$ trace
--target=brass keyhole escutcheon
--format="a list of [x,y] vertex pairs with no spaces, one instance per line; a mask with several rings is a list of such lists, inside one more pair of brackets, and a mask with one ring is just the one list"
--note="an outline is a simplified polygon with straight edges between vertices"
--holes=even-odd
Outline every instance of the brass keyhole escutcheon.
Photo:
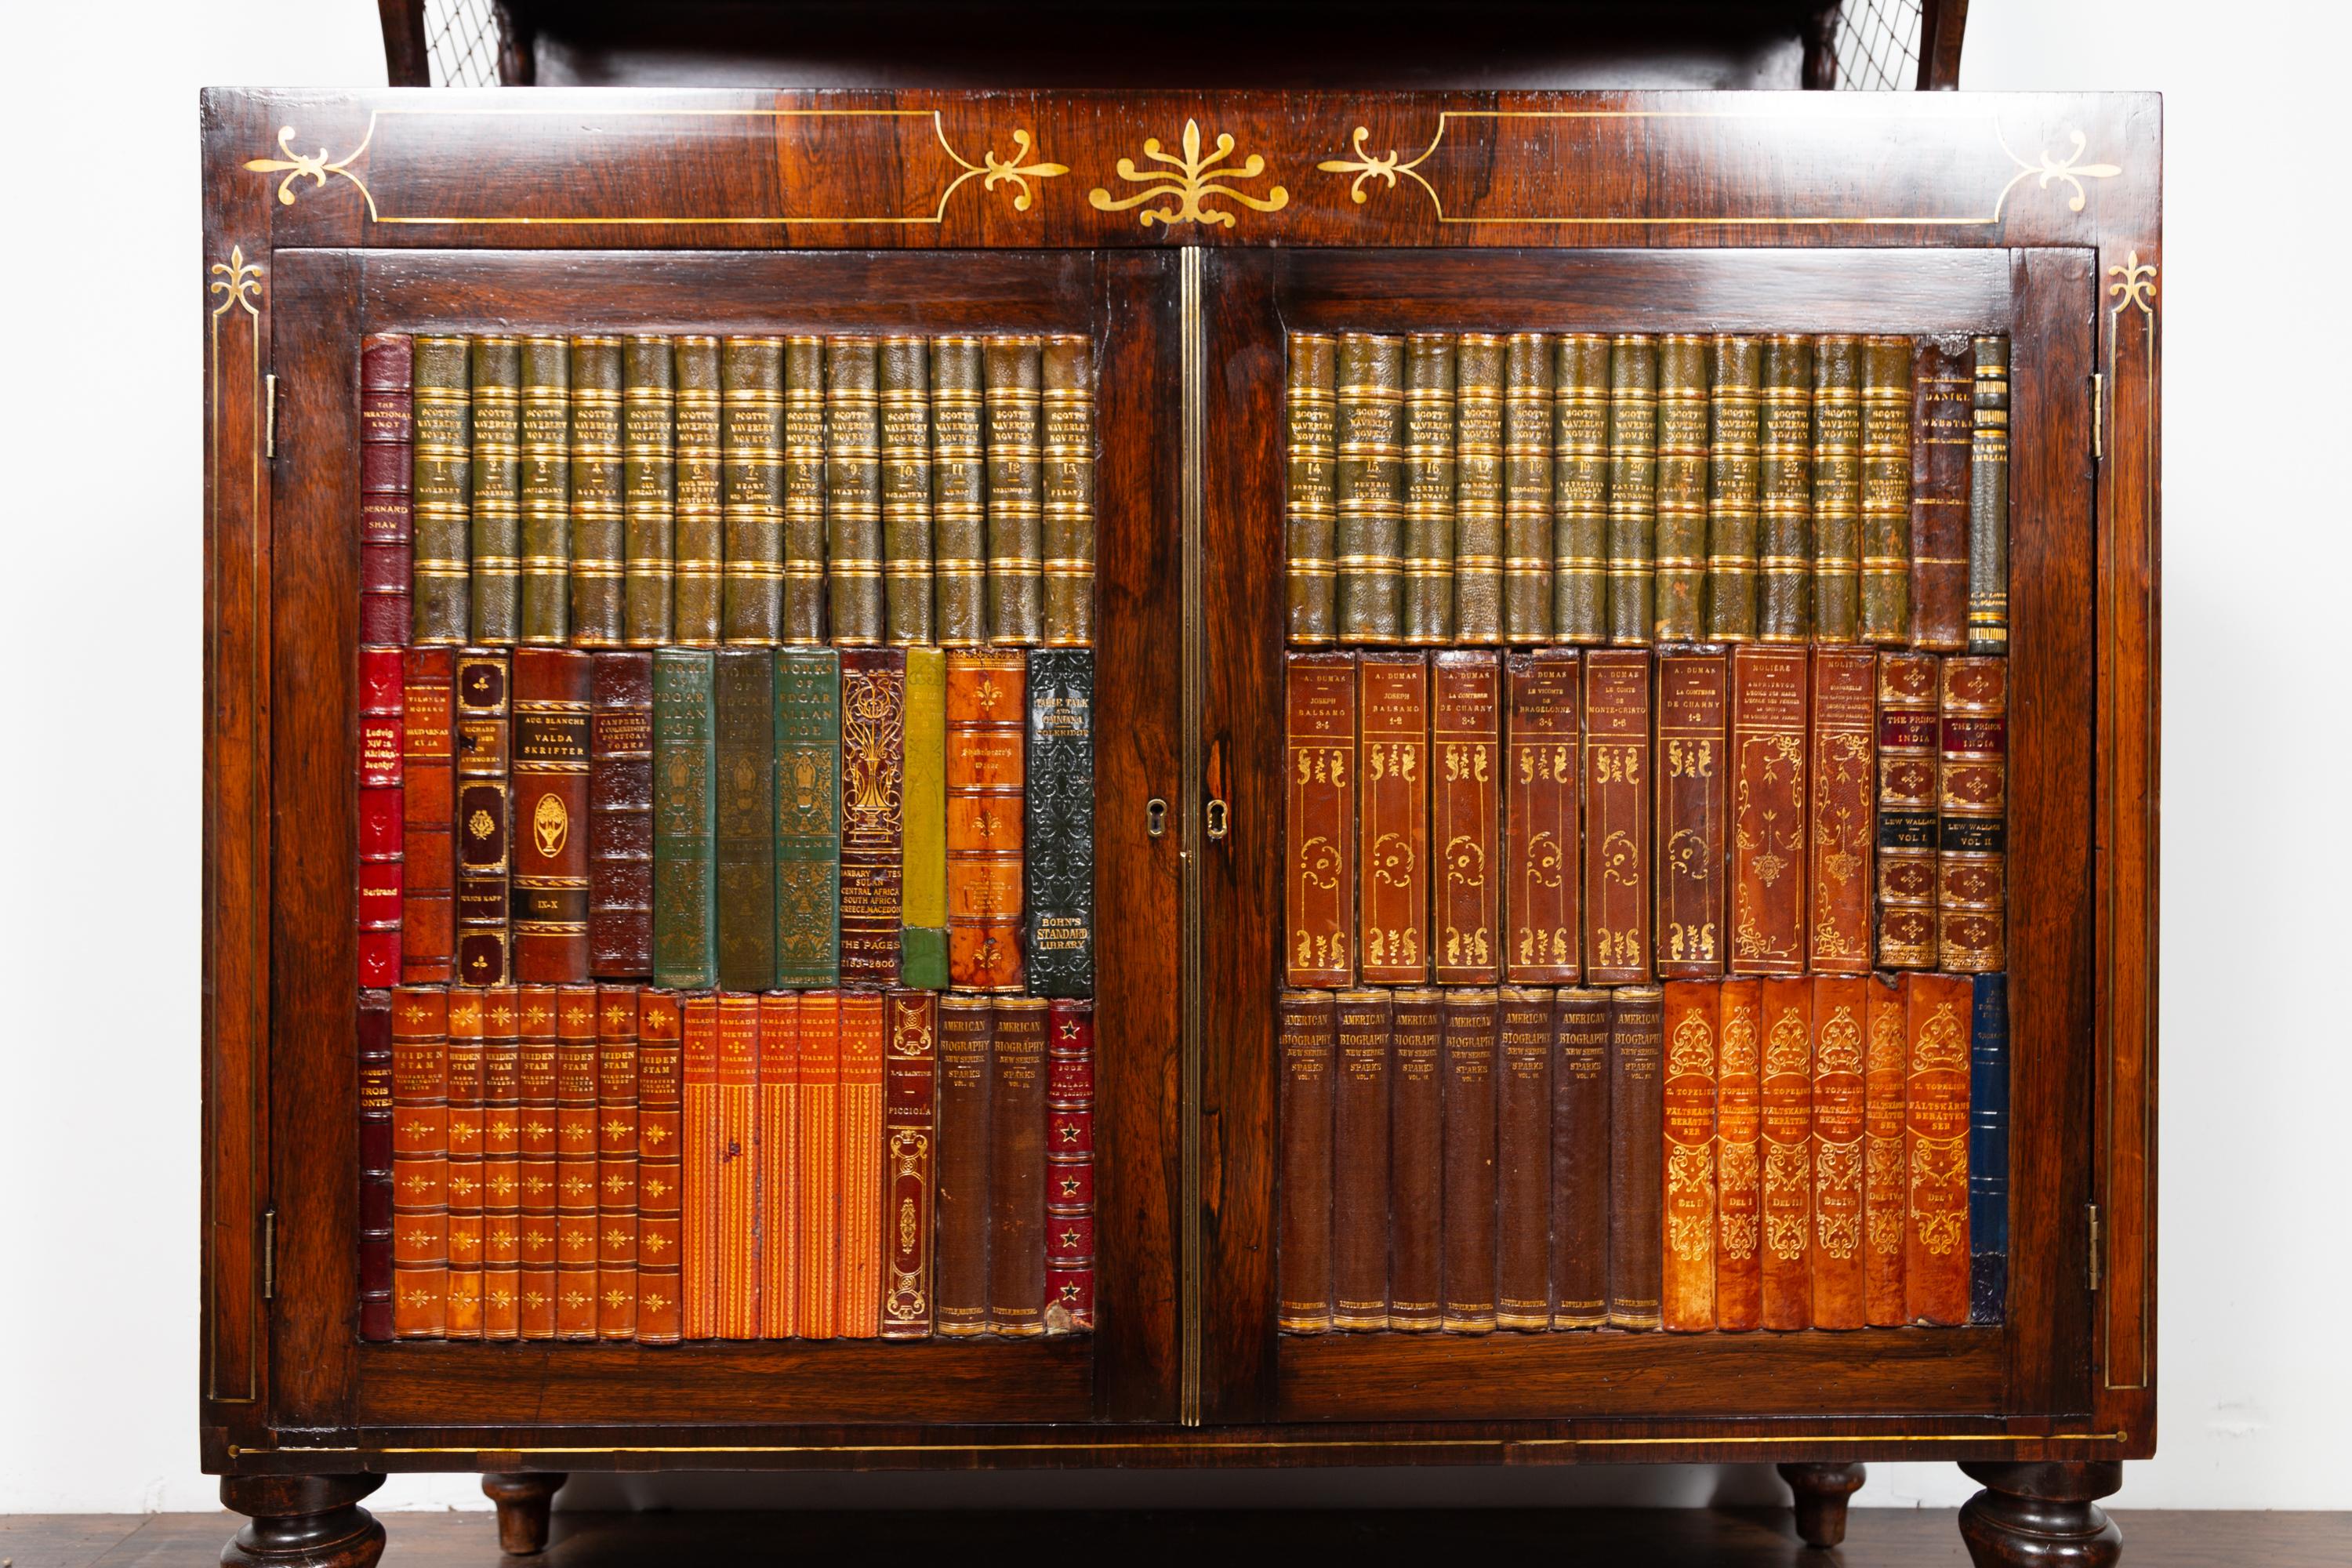
[[1213,841],[1225,839],[1230,828],[1228,806],[1223,799],[1212,798],[1206,806],[1206,829],[1208,837]]
[[1162,837],[1166,830],[1167,805],[1163,798],[1154,797],[1147,802],[1147,832],[1149,837],[1155,839]]

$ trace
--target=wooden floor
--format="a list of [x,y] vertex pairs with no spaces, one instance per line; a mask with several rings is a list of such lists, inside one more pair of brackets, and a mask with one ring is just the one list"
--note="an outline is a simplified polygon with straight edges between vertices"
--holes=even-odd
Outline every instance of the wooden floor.
[[[1699,1568],[1912,1568],[1968,1563],[1951,1510],[1853,1510],[1847,1544],[1832,1552],[1808,1552],[1781,1510],[1675,1510],[1031,1512],[558,1514],[555,1541],[539,1568],[671,1568],[675,1565],[886,1562],[890,1563],[1099,1563],[1106,1568],[1248,1568],[1252,1563],[1333,1563],[1372,1568],[1397,1562],[1438,1568],[1496,1562]],[[2242,1564],[2269,1568],[2339,1568],[2352,1562],[2352,1513],[2118,1512],[2128,1568],[2195,1568]],[[213,1563],[237,1522],[228,1514],[0,1516],[0,1560],[8,1568],[186,1568]],[[489,1514],[388,1514],[384,1568],[465,1568],[529,1560],[500,1559]]]

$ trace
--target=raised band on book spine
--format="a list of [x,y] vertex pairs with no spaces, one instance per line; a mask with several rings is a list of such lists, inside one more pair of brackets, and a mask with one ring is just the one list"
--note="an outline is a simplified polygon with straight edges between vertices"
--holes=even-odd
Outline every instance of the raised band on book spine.
[[1444,1026],[1444,993],[1432,987],[1398,989],[1391,994],[1392,1041],[1390,1156],[1390,1329],[1401,1331],[1435,1331],[1442,1324],[1442,1113],[1440,1061]]
[[1858,632],[1863,642],[1900,647],[1909,640],[1911,623],[1911,512],[1913,392],[1911,339],[1903,336],[1872,335],[1863,339],[1860,444],[1861,579]]
[[1936,891],[1938,826],[1937,797],[1940,676],[1937,656],[1883,651],[1877,656],[1876,962],[1880,968],[1902,970],[1937,968]]
[[1856,641],[1859,626],[1861,402],[1862,342],[1853,335],[1824,334],[1815,341],[1812,399],[1812,637],[1816,643],[1837,644]]
[[1339,637],[1346,641],[1391,645],[1402,639],[1403,348],[1402,338],[1353,332],[1341,335],[1337,354],[1337,616]]
[[1867,978],[1818,975],[1813,980],[1813,1229],[1811,1238],[1811,1326],[1824,1330],[1861,1329],[1867,1321],[1865,1229]]
[[1405,340],[1402,639],[1413,644],[1444,644],[1453,640],[1454,626],[1454,355],[1453,337],[1444,333],[1414,333]]
[[1758,640],[1769,643],[1804,643],[1812,629],[1812,423],[1813,342],[1801,333],[1766,336],[1761,346],[1759,469]]
[[412,601],[413,641],[420,645],[461,645],[469,638],[469,525],[471,430],[467,340],[462,336],[425,336],[413,338]]
[[572,552],[571,493],[571,382],[569,342],[559,336],[532,335],[522,338],[519,352],[520,380],[519,642],[558,647],[569,642],[571,629],[569,574]]
[[725,548],[719,339],[707,335],[682,335],[675,340],[675,574],[673,640],[686,647],[717,646],[721,628]]
[[1345,1331],[1380,1331],[1389,1327],[1390,1129],[1391,1069],[1391,995],[1384,990],[1341,991],[1337,998],[1333,1200],[1334,1327]]
[[990,997],[949,993],[939,999],[936,1307],[937,1333],[950,1339],[982,1334],[989,1330],[991,1096],[993,1007]]
[[1973,350],[1968,335],[1956,333],[1918,338],[1914,352],[1911,447],[1911,594],[1910,646],[1919,650],[1960,651],[1967,646],[1968,538],[1972,436]]
[[1327,334],[1295,332],[1288,336],[1285,399],[1286,502],[1285,530],[1286,562],[1286,587],[1288,641],[1300,645],[1327,644],[1336,639],[1335,588],[1336,460],[1336,339]]
[[1504,424],[1503,389],[1506,353],[1505,340],[1496,333],[1462,333],[1456,344],[1455,503],[1454,589],[1456,641],[1487,647],[1504,642],[1503,574],[1505,549]]
[[514,705],[512,931],[515,977],[534,984],[580,983],[589,978],[592,725],[593,663],[590,654],[575,650],[525,647],[513,654]]
[[1556,640],[1580,644],[1600,643],[1604,637],[1607,577],[1610,344],[1607,336],[1592,333],[1560,334],[1556,345],[1554,422],[1554,596],[1551,628]]
[[1534,644],[1551,640],[1553,603],[1553,366],[1549,341],[1543,333],[1514,333],[1507,341],[1505,363],[1504,442],[1505,532],[1503,571],[1505,637],[1512,644]]
[[511,751],[510,667],[508,653],[467,648],[457,656],[455,679],[457,802],[454,816],[457,858],[457,978],[470,985],[504,984],[510,977],[509,942],[511,845],[509,761]]
[[829,488],[824,338],[797,334],[783,341],[780,484],[775,495],[781,509],[781,544],[773,563],[782,575],[781,590],[772,590],[778,605],[777,636],[789,645],[812,646],[824,642],[828,627],[826,570]]
[[1094,639],[1095,504],[1096,428],[1092,342],[1085,336],[1052,333],[1044,339],[1042,367],[1043,483],[1042,643],[1053,647],[1089,647]]
[[520,627],[519,575],[522,548],[520,533],[520,445],[521,441],[520,341],[509,335],[480,335],[470,339],[472,432],[470,601],[474,640],[493,646],[515,643]]
[[987,339],[982,358],[987,488],[988,618],[990,640],[999,646],[1036,643],[1043,635],[1042,339],[1034,335],[1004,335]]
[[[1449,988],[1444,992],[1444,1040],[1441,1069],[1444,1273],[1442,1327],[1448,1332],[1485,1334],[1496,1328],[1497,1193],[1497,1095],[1496,1068],[1499,994],[1491,987]],[[1551,1218],[1547,1213],[1544,1225],[1549,1237]],[[1328,1185],[1327,1145],[1325,1195]]]
[[447,993],[440,987],[404,986],[394,993],[390,1030],[392,1054],[393,1335],[401,1339],[438,1339],[445,1331],[448,1278]]
[[1696,641],[1704,626],[1708,487],[1708,428],[1709,339],[1699,334],[1668,333],[1659,339],[1658,411],[1655,547],[1656,560],[1655,635],[1659,641]]
[[1708,457],[1706,637],[1729,644],[1754,640],[1758,634],[1758,586],[1761,490],[1761,340],[1752,335],[1718,334],[1713,342],[1713,379],[1708,417]]
[[721,638],[729,644],[773,644],[784,635],[785,375],[783,342],[774,337],[728,337],[720,350],[722,488],[724,567]]
[[1960,973],[1990,973],[2006,967],[2005,885],[2008,667],[2006,658],[1955,656],[1943,660],[1938,771],[1937,946],[1941,968]]
[[659,986],[692,990],[710,987],[716,975],[716,920],[713,837],[715,800],[712,763],[712,704],[715,662],[709,650],[674,647],[657,650],[653,657],[653,977]]
[[[1280,1180],[1277,1188],[1277,1328],[1285,1333],[1326,1332],[1333,1327],[1333,1152],[1337,1003],[1328,990],[1285,990],[1278,1003]],[[1488,1253],[1491,1274],[1491,1218]]]
[[1876,780],[1874,763],[1876,655],[1868,648],[1818,648],[1812,653],[1810,799],[1806,867],[1807,949],[1809,968],[1815,973],[1860,975],[1871,970]]
[[987,479],[983,430],[982,341],[972,335],[945,335],[931,340],[931,364],[935,628],[940,644],[950,647],[980,647],[987,641],[986,564],[986,510]]
[[360,377],[360,511],[361,577],[360,640],[363,647],[404,647],[412,637],[413,511],[413,346],[407,334],[378,333],[362,339]]
[[604,335],[581,335],[571,340],[571,471],[572,557],[570,570],[572,641],[576,647],[619,647],[625,636],[625,516],[623,486],[624,451],[622,435],[623,362],[621,339]]
[[1657,342],[1646,334],[1622,334],[1612,339],[1611,351],[1609,434],[1609,519],[1607,535],[1608,588],[1605,622],[1608,641],[1622,645],[1648,644],[1654,637],[1657,410]]
[[1016,1339],[1044,1332],[1045,1288],[1046,1026],[1045,999],[1000,996],[993,1001],[994,1023],[990,1061],[989,1318],[993,1332]]
[[2008,644],[2008,479],[2010,389],[2008,338],[1987,336],[1974,340],[1973,420],[1969,483],[1967,623],[1968,650],[1973,655],[2005,653]]
[[1048,1005],[1048,1066],[1046,1150],[1046,1302],[1044,1323],[1048,1335],[1088,1331],[1095,1326],[1094,1078],[1095,1047],[1093,1003],[1079,999],[1055,999]]
[[393,994],[385,989],[364,989],[358,996],[356,1086],[358,1165],[357,1304],[360,1338],[372,1343],[394,1339],[394,1161]]
[[1026,679],[1026,752],[1022,842],[1025,847],[1024,943],[1027,984],[1032,994],[1060,997],[1091,996],[1094,988],[1095,900],[1094,655],[1087,648],[1034,649],[1029,655]]
[[1664,1065],[1662,1095],[1664,1143],[1662,1327],[1670,1331],[1704,1331],[1716,1327],[1715,1276],[1717,1228],[1716,1111],[1717,1074],[1717,1027],[1720,987],[1714,981],[1674,981],[1664,985]]
[[933,1270],[937,1140],[937,1088],[939,997],[928,991],[898,990],[887,994],[887,1053],[885,1063],[884,1143],[883,1289],[879,1332],[883,1339],[923,1339],[930,1336],[934,1317]]
[[891,643],[914,644],[933,642],[931,468],[928,342],[920,337],[896,335],[881,339],[876,359],[879,397],[880,479],[885,637]]
[[1656,783],[1657,889],[1655,960],[1658,975],[1672,980],[1717,976],[1725,971],[1724,879],[1727,862],[1728,658],[1722,651],[1694,650],[1663,653],[1657,662]]
[[665,336],[642,334],[630,337],[624,345],[623,470],[625,564],[624,631],[625,639],[632,647],[655,647],[673,641],[675,631],[676,531],[676,362],[670,341]]
[[826,595],[831,638],[839,646],[870,645],[885,641],[882,434],[877,351],[873,338],[834,335],[825,343],[826,513]]

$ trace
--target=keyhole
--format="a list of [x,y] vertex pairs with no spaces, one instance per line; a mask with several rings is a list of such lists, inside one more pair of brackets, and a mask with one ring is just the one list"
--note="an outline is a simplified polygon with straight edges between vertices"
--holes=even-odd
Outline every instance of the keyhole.
[[1229,816],[1227,804],[1223,800],[1213,798],[1206,805],[1206,830],[1211,840],[1223,840],[1229,830]]
[[1147,832],[1149,837],[1156,839],[1163,837],[1166,827],[1167,804],[1163,799],[1155,797],[1147,802]]

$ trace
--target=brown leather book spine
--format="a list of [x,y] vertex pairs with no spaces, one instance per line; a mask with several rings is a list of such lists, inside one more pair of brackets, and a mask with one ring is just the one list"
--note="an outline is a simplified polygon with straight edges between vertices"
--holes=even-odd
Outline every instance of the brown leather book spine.
[[1717,989],[1717,1194],[1718,1219],[1715,1268],[1716,1327],[1725,1331],[1751,1331],[1761,1327],[1762,1174],[1760,1041],[1762,981],[1727,978]]
[[1334,1328],[1349,1331],[1380,1331],[1389,1327],[1390,1128],[1391,1104],[1391,1002],[1388,991],[1346,990],[1337,995],[1333,1197]]
[[1773,979],[1763,982],[1760,988],[1762,1202],[1761,1327],[1773,1330],[1803,1329],[1811,1322],[1811,1268],[1812,1119],[1811,983],[1805,979]]
[[1019,993],[1024,982],[1021,932],[1024,913],[1024,658],[1023,652],[958,652],[946,658],[946,821],[950,979],[958,989],[998,993]]
[[1463,644],[1490,646],[1504,642],[1503,575],[1505,548],[1504,422],[1503,385],[1506,353],[1504,338],[1496,334],[1467,331],[1456,340],[1455,504],[1454,575],[1456,640]]
[[1499,994],[1495,1070],[1496,1081],[1496,1325],[1505,1330],[1544,1331],[1552,1325],[1555,1305],[1550,1278],[1552,1068],[1555,994],[1539,988],[1504,987]]
[[468,987],[451,990],[447,1005],[447,1153],[446,1174],[448,1260],[445,1338],[477,1342],[483,1337],[483,1306],[485,1214],[483,1033],[484,991]]
[[[844,648],[841,653],[842,772],[843,783],[840,862],[840,973],[843,983],[887,986],[898,983],[902,922],[906,677],[906,651],[900,647]],[[1016,700],[1011,710],[1017,737],[1022,705]]]
[[1505,637],[1513,644],[1540,644],[1551,639],[1554,577],[1552,427],[1554,398],[1554,370],[1549,339],[1538,332],[1518,332],[1507,338],[1505,361],[1504,447],[1505,537],[1503,598]]
[[391,1032],[393,1057],[393,1334],[398,1339],[439,1339],[445,1334],[448,1280],[447,993],[439,987],[403,986],[394,995]]
[[1943,661],[1938,774],[1937,943],[1941,969],[1963,973],[1995,973],[2007,966],[2005,901],[2007,659],[1998,657],[1952,657]]
[[1428,858],[1430,682],[1427,655],[1420,653],[1366,653],[1359,660],[1359,734],[1357,771],[1360,792],[1358,845],[1360,873],[1358,951],[1360,974],[1367,984],[1407,985],[1425,984],[1430,974],[1427,931],[1430,906]]
[[499,1342],[518,1340],[520,1329],[520,998],[515,988],[497,988],[485,994],[483,1009],[482,1167],[483,1193],[483,1240],[482,1338]]
[[577,984],[589,978],[590,791],[593,660],[585,651],[524,647],[513,655],[514,692],[512,939],[516,978],[531,984]]
[[593,656],[588,794],[588,972],[601,979],[644,980],[651,977],[653,878],[651,654],[641,651],[604,651]]
[[625,451],[622,428],[623,350],[621,338],[605,335],[575,335],[571,342],[571,481],[572,556],[570,569],[570,624],[573,646],[583,647],[619,647],[625,635],[625,510],[624,493]]
[[1502,709],[1499,666],[1494,653],[1456,649],[1433,655],[1432,756],[1432,843],[1435,847],[1435,980],[1444,984],[1493,985],[1500,973]]
[[454,654],[448,648],[421,647],[405,652],[403,701],[401,979],[408,984],[442,984],[455,978],[456,901]]
[[940,996],[937,1174],[936,1331],[946,1338],[985,1334],[989,1328],[990,1154],[990,1093],[993,1011],[990,997],[951,994]]
[[1317,990],[1285,990],[1278,1003],[1280,1170],[1278,1191],[1277,1328],[1285,1333],[1327,1332],[1333,1327],[1333,1178],[1337,1004],[1332,993]]
[[1516,984],[1577,984],[1582,978],[1580,779],[1581,775],[1582,658],[1575,649],[1514,650],[1505,659],[1506,709],[1505,733],[1506,830],[1502,918],[1506,944],[1504,978]]
[[1583,776],[1586,851],[1584,976],[1595,985],[1645,983],[1652,974],[1651,765],[1652,721],[1651,657],[1647,648],[1591,651],[1585,656]]
[[405,664],[400,648],[361,648],[358,654],[357,873],[355,893],[358,980],[362,988],[395,985],[401,978],[400,927],[403,907],[402,865],[404,820],[402,710]]
[[1625,986],[1612,992],[1609,1055],[1609,1327],[1654,1331],[1662,1325],[1663,994],[1655,986]]
[[413,436],[412,431],[413,345],[407,334],[387,333],[362,337],[360,360],[360,542],[362,560],[361,642],[363,647],[404,647],[411,638]]
[[1405,1331],[1435,1331],[1442,1321],[1442,1093],[1439,1069],[1444,1026],[1444,993],[1433,988],[1409,988],[1391,993],[1392,1070],[1391,1123],[1390,1329]]
[[1904,1166],[1907,1063],[1905,981],[1901,975],[1879,973],[1868,983],[1865,1005],[1864,1242],[1865,1321],[1870,1327],[1893,1327],[1906,1324],[1904,1257],[1905,1215],[1907,1197]]
[[1048,1002],[1048,1057],[1046,1164],[1046,1302],[1045,1322],[1047,1334],[1091,1331],[1095,1325],[1094,1081],[1094,1003],[1087,999],[1054,998]]
[[1358,721],[1356,655],[1343,652],[1290,653],[1286,658],[1286,984],[1301,988],[1349,986],[1354,983],[1353,927]]
[[1705,622],[1708,485],[1708,426],[1712,342],[1703,334],[1668,333],[1659,338],[1655,522],[1655,634],[1660,642],[1690,642],[1699,640]]
[[1967,976],[1937,973],[1906,975],[1907,1073],[1906,1086],[1906,1161],[1908,1204],[1906,1226],[1905,1279],[1906,1316],[1913,1323],[1934,1326],[1962,1325],[1969,1318],[1970,1242],[1968,1204],[1971,984]]
[[374,1343],[393,1340],[394,1148],[392,995],[388,990],[373,989],[360,992],[357,1008],[357,1139],[360,1155],[357,1247],[359,1336]]
[[[933,1270],[936,1184],[939,997],[929,991],[897,990],[887,995],[887,1052],[885,1062],[884,1126],[883,1290],[879,1335],[887,1341],[929,1338],[934,1316]],[[1091,1169],[1086,1193],[1091,1201]]]
[[593,1341],[597,1336],[599,1216],[597,994],[593,985],[558,988],[557,1112],[558,1174],[556,1204],[557,1282],[555,1335],[564,1341]]
[[1556,1330],[1592,1329],[1607,1326],[1610,1253],[1610,1054],[1612,992],[1565,986],[1555,994],[1552,1030],[1551,1192],[1551,1327]]
[[597,1067],[598,1087],[598,1338],[630,1341],[637,1338],[641,1252],[639,1198],[641,1178],[639,992],[632,985],[599,986]]
[[1758,646],[1736,648],[1731,655],[1731,861],[1728,879],[1731,974],[1793,976],[1804,973],[1808,660],[1804,649]]
[[836,1224],[837,1284],[836,1332],[844,1338],[874,1339],[880,1333],[883,1288],[884,1110],[887,1022],[884,995],[871,992],[845,993],[840,1001],[840,1181]]
[[680,1002],[682,1133],[681,1205],[681,1337],[688,1342],[716,1338],[718,1322],[719,1226],[718,1223],[719,1117],[717,1087],[719,998],[709,993],[682,995]]
[[1288,337],[1285,408],[1286,448],[1286,579],[1288,641],[1300,645],[1326,644],[1335,640],[1336,405],[1336,339],[1328,334],[1293,332]]
[[1875,802],[1876,654],[1869,648],[1819,648],[1812,653],[1810,814],[1806,859],[1809,968],[1815,973],[1861,975],[1871,970]]
[[759,1337],[758,1164],[757,1122],[760,1038],[760,997],[727,992],[719,996],[715,1104],[716,1292],[715,1338],[747,1341]]
[[666,1345],[678,1342],[682,1335],[682,1050],[680,998],[674,993],[646,989],[638,994],[639,1023],[638,1088],[638,1268],[635,1336],[640,1344]]
[[1717,1092],[1717,1026],[1720,986],[1717,981],[1667,982],[1664,993],[1664,1063],[1662,1099],[1664,1146],[1663,1186],[1662,1322],[1669,1331],[1704,1331],[1716,1327],[1715,1276],[1717,1230],[1716,1111]]
[[1878,334],[1863,339],[1859,473],[1861,532],[1859,635],[1865,643],[1900,647],[1909,643],[1912,620],[1912,505],[1913,344],[1909,337]]
[[990,1192],[989,1319],[993,1332],[1014,1339],[1038,1335],[1044,1331],[1046,1040],[1046,999],[999,996],[993,1002],[993,1035],[990,1062]]
[[520,1293],[519,1329],[523,1341],[542,1341],[555,1338],[557,1280],[557,1202],[560,1176],[558,1122],[559,1045],[556,994],[552,987],[523,987],[518,992],[520,1020],[520,1119],[518,1131],[518,1163],[520,1186]]
[[1497,1323],[1497,1083],[1496,1073],[1499,993],[1493,987],[1446,990],[1444,994],[1444,1034],[1441,1075],[1444,1268],[1442,1327],[1450,1333],[1492,1333]]
[[1817,1329],[1842,1331],[1866,1325],[1865,1184],[1867,977],[1822,976],[1813,979],[1813,1232],[1811,1239],[1811,1323]]
[[1876,962],[1881,968],[1903,970],[1937,968],[1936,891],[1938,826],[1937,794],[1940,662],[1935,655],[1881,652],[1877,659]]
[[511,845],[510,789],[511,721],[509,658],[505,652],[465,648],[456,658],[455,702],[456,722],[457,978],[471,986],[507,984],[512,976],[509,949]]
[[[835,1026],[829,1003],[803,1009],[812,998],[794,993],[770,993],[758,998],[759,1023],[755,1186],[758,1333],[763,1339],[788,1339],[801,1333],[802,1277],[808,1256],[800,1240],[801,1183],[809,1152],[803,1141],[801,1039],[803,1027],[824,1034]],[[830,1047],[820,1047],[818,1054],[830,1058]]]
[[1656,832],[1657,836],[1655,964],[1661,978],[1695,979],[1718,976],[1724,972],[1724,889],[1727,860],[1728,657],[1719,650],[1662,652],[1657,666]]
[[793,1215],[789,1243],[793,1254],[791,1276],[795,1290],[790,1332],[804,1338],[830,1339],[839,1331],[842,1084],[842,992],[822,991],[801,994],[797,1003],[798,1097],[792,1139],[793,1176]]
[[1973,414],[1974,352],[1967,333],[1919,337],[1914,350],[1910,498],[1910,646],[1916,650],[1958,652],[1967,645],[1968,541]]

